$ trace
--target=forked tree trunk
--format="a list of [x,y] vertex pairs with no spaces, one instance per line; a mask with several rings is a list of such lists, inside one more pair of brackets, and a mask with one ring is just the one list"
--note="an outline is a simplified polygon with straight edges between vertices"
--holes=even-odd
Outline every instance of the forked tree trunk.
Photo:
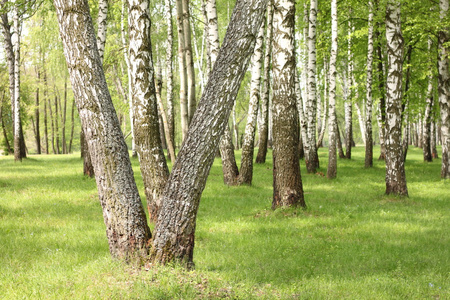
[[[446,179],[450,179],[450,157],[449,153],[450,147],[450,87],[449,60],[448,56],[450,51],[446,44],[450,40],[449,33],[449,28],[447,26],[439,32],[439,59],[438,63],[439,75],[439,98],[441,121],[441,131],[442,153],[441,178]],[[440,16],[441,20],[446,19],[448,16],[449,5],[448,0],[440,0]]]
[[329,138],[328,164],[327,173],[327,178],[331,179],[336,177],[337,173],[337,164],[336,141],[336,136],[340,132],[336,132],[337,128],[336,109],[336,79],[337,75],[336,64],[338,48],[338,34],[337,5],[336,0],[331,0],[331,15],[332,21],[331,30],[331,44],[330,67],[330,81],[329,114],[328,132]]
[[147,257],[148,249],[148,243],[151,237],[145,214],[134,179],[128,152],[112,102],[107,86],[95,40],[95,34],[87,0],[74,0],[69,2],[62,0],[54,0],[66,60],[82,126],[89,144],[89,149],[95,170],[98,193],[103,212],[110,251],[113,257],[130,261],[139,262]]
[[165,263],[179,261],[189,266],[193,265],[193,255],[196,219],[201,194],[205,186],[207,177],[214,159],[215,153],[224,130],[227,125],[231,110],[249,62],[250,55],[252,54],[258,30],[262,24],[263,14],[268,0],[237,1],[237,2],[221,49],[215,65],[209,77],[208,83],[190,126],[189,132],[176,161],[162,197],[162,206],[156,227],[151,254],[151,258],[154,262]]
[[308,124],[307,126],[308,130],[308,143],[310,147],[305,157],[307,170],[308,173],[315,173],[319,166],[319,162],[316,144],[316,112],[317,108],[316,89],[316,31],[317,9],[317,0],[311,0],[310,3],[309,28],[308,41],[308,79],[307,83],[308,87],[308,95],[307,106],[308,118],[307,116]]
[[367,69],[366,90],[366,94],[365,131],[365,168],[369,168],[373,166],[373,146],[372,123],[372,108],[373,104],[372,99],[372,75],[373,53],[373,6],[372,1],[369,1],[369,11],[368,34],[368,47],[367,64],[366,62]]
[[152,53],[150,35],[150,12],[148,0],[128,0],[128,10],[129,42],[129,55],[131,71],[131,77],[132,97],[134,110],[134,123],[136,143],[136,149],[139,157],[141,173],[143,178],[150,221],[156,221],[161,203],[160,195],[164,189],[169,173],[164,154],[161,144],[155,86],[155,74],[152,59]]
[[255,163],[265,163],[266,159],[268,145],[269,117],[269,107],[270,85],[271,83],[270,78],[271,62],[272,50],[273,24],[273,7],[272,0],[269,0],[267,7],[267,15],[265,43],[264,68],[264,72],[263,87],[261,96],[260,107],[261,121],[259,125],[259,136],[257,157],[256,158]]
[[273,145],[273,195],[272,210],[279,207],[298,206],[306,207],[304,199],[302,183],[299,164],[298,149],[299,135],[299,124],[295,86],[296,69],[294,40],[295,12],[295,4],[294,0],[274,0],[274,17],[273,22],[274,26],[273,47]]
[[401,126],[402,92],[402,76],[403,54],[403,39],[401,30],[400,13],[400,5],[399,1],[389,1],[386,10],[386,18],[385,22],[386,26],[387,51],[388,59],[388,73],[386,91],[386,187],[386,194],[408,195],[403,157],[402,153]]
[[254,147],[256,120],[257,119],[261,85],[261,71],[263,52],[264,26],[261,26],[258,35],[254,52],[251,63],[252,65],[251,70],[252,78],[251,77],[249,108],[247,116],[247,125],[246,123],[244,138],[242,146],[241,165],[238,182],[240,184],[252,185],[253,165]]

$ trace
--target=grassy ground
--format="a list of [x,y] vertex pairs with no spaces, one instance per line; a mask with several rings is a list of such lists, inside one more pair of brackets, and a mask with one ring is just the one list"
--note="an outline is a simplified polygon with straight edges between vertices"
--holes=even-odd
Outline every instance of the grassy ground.
[[[82,176],[82,167],[79,156],[33,156],[22,163],[14,163],[11,157],[0,157],[0,299],[86,299],[175,299],[214,298],[323,299],[450,299],[450,182],[440,180],[440,160],[423,164],[420,149],[411,149],[406,165],[409,199],[384,196],[384,162],[374,161],[373,169],[364,169],[364,150],[356,147],[353,160],[338,160],[338,178],[330,181],[320,174],[308,175],[301,161],[307,211],[288,209],[271,211],[271,160],[263,165],[255,165],[254,185],[250,187],[227,187],[223,185],[220,161],[216,160],[203,195],[198,216],[195,255],[196,270],[189,272],[176,267],[170,268],[155,267],[149,270],[132,269],[110,258],[100,206],[98,202],[94,180]],[[321,172],[326,173],[327,149],[320,149]],[[133,160],[138,186],[143,191],[137,160]]]

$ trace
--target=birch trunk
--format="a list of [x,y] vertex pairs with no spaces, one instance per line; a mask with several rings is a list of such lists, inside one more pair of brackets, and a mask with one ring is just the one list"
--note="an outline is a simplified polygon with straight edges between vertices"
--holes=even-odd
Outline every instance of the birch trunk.
[[128,15],[129,37],[130,42],[129,47],[129,57],[131,70],[132,96],[134,111],[134,123],[136,144],[145,190],[150,221],[157,221],[158,212],[161,205],[160,196],[164,189],[169,173],[161,143],[159,127],[158,112],[156,102],[155,79],[155,74],[152,59],[150,32],[150,25],[151,27],[149,4],[148,0],[128,0]]
[[[377,121],[379,126],[380,153],[378,160],[385,160],[386,154],[385,138],[386,134],[386,107],[385,92],[383,59],[381,45],[381,35],[379,31],[380,24],[377,22],[377,29],[375,32],[375,38],[378,43],[376,48],[378,59],[378,71],[377,69],[378,77],[378,88],[380,92],[380,97],[378,107],[380,112],[377,117]],[[376,2],[378,10],[378,0]]]
[[311,0],[310,3],[309,28],[308,39],[308,82],[307,80],[308,90],[307,110],[308,118],[308,143],[310,148],[305,158],[308,173],[315,173],[319,166],[319,161],[317,153],[316,140],[316,110],[317,106],[316,91],[316,31],[317,9],[317,0]]
[[241,163],[241,167],[238,180],[238,184],[243,184],[252,185],[253,166],[254,146],[256,123],[260,96],[261,84],[261,72],[263,53],[264,26],[261,26],[257,38],[254,52],[252,56],[251,65],[251,73],[250,96],[248,114],[242,147]]
[[[167,119],[169,135],[168,143],[172,143],[175,152],[176,145],[175,144],[175,122],[174,115],[173,82],[173,34],[172,11],[171,0],[165,0],[165,5],[167,28],[166,53],[166,87]],[[175,161],[176,156],[172,157],[171,153],[168,158],[173,161]]]
[[0,115],[2,130],[4,138],[6,149],[7,147],[8,154],[13,154],[13,149],[11,149],[11,148],[6,130],[5,125],[3,114],[3,107],[4,97],[5,95],[3,91],[2,93],[0,107]]
[[271,81],[270,80],[271,60],[272,52],[273,23],[273,6],[272,1],[274,0],[269,0],[267,8],[267,14],[265,43],[264,66],[264,73],[263,86],[260,104],[261,121],[259,125],[259,132],[258,151],[255,163],[265,163],[266,159],[268,144],[269,107],[270,85]]
[[437,159],[438,157],[438,155],[436,145],[436,124],[433,120],[431,123],[431,136],[430,141],[432,153],[432,158]]
[[353,83],[352,79],[353,69],[353,55],[351,47],[352,47],[352,39],[351,33],[355,30],[350,20],[348,24],[349,29],[348,36],[348,48],[347,53],[348,57],[348,61],[347,78],[344,79],[344,86],[346,86],[346,92],[344,91],[346,97],[344,105],[345,109],[345,145],[346,151],[345,156],[347,159],[351,159],[351,154],[353,138],[353,125],[352,118],[353,120],[352,101],[352,91]]
[[75,120],[74,116],[75,108],[75,100],[73,100],[71,110],[71,131],[69,145],[68,153],[72,153],[72,148],[74,133]]
[[36,89],[35,106],[35,110],[34,112],[36,125],[35,126],[35,136],[36,144],[37,154],[41,154],[41,146],[40,127],[40,109],[39,111],[40,105],[40,97],[39,99],[40,93],[39,85],[40,83],[40,72],[38,69],[37,74],[38,86]]
[[196,217],[201,194],[205,186],[207,177],[211,167],[219,141],[227,124],[230,113],[243,77],[248,65],[250,56],[253,51],[256,36],[262,22],[267,0],[255,0],[251,1],[237,1],[224,41],[213,70],[210,75],[205,91],[191,123],[187,137],[183,145],[166,186],[162,201],[163,205],[157,222],[151,255],[153,261],[163,263],[178,261],[189,266],[193,266],[193,253]]
[[367,69],[366,91],[366,95],[365,130],[365,167],[369,168],[373,166],[373,145],[372,122],[372,108],[373,104],[372,99],[372,75],[373,53],[374,49],[373,44],[373,6],[372,1],[369,1],[369,10],[368,33],[368,42]]
[[274,11],[273,24],[274,28],[273,43],[273,134],[273,195],[272,210],[278,207],[297,206],[306,207],[303,192],[299,163],[298,150],[299,134],[298,130],[299,126],[295,85],[296,71],[294,39],[295,13],[295,2],[292,0],[274,0]]
[[99,2],[98,7],[99,7],[97,23],[98,27],[97,34],[97,45],[100,57],[101,62],[103,63],[104,52],[106,40],[107,24],[108,2],[108,0],[99,0]]
[[191,36],[190,14],[189,7],[189,0],[181,0],[182,4],[183,25],[184,41],[184,52],[186,63],[187,87],[187,94],[188,116],[188,124],[190,124],[191,120],[196,108],[195,85],[195,76],[192,47]]
[[21,127],[20,102],[20,36],[19,19],[17,3],[14,7],[13,15],[14,27],[14,34],[12,38],[14,53],[14,110],[13,108],[14,116],[13,120],[14,124],[14,155],[15,161],[22,161],[23,155],[22,157],[23,151],[21,148],[22,145],[21,140]]
[[178,62],[179,66],[180,88],[179,95],[180,109],[182,140],[184,142],[188,131],[189,121],[188,98],[187,65],[185,52],[186,52],[185,32],[183,21],[184,20],[183,13],[183,5],[182,0],[176,0],[177,19],[178,41]]
[[[441,132],[442,154],[441,179],[450,179],[450,157],[449,153],[450,145],[450,85],[449,62],[448,56],[450,52],[446,44],[450,39],[449,34],[449,30],[447,27],[439,32],[439,58],[438,62],[439,74],[439,98],[441,121]],[[441,20],[448,17],[448,13],[449,5],[448,0],[440,0],[440,16]]]
[[148,251],[148,244],[151,234],[147,224],[145,214],[134,179],[128,152],[112,102],[107,86],[95,40],[95,34],[87,0],[75,0],[70,2],[59,0],[54,0],[66,59],[82,126],[84,130],[95,170],[98,193],[103,212],[110,251],[113,257],[138,262],[146,258]]
[[427,90],[426,103],[424,117],[424,122],[423,143],[423,153],[424,161],[428,162],[432,162],[431,139],[431,111],[433,103],[433,79],[432,75],[431,52],[432,42],[431,38],[428,38],[428,50],[430,57],[429,62],[430,60],[430,73],[428,76],[428,86]]
[[403,39],[401,30],[400,11],[400,3],[397,1],[389,1],[386,10],[386,18],[385,22],[386,26],[387,51],[388,59],[388,73],[386,91],[386,194],[408,195],[402,150],[401,137],[401,118],[402,96],[402,76],[403,54]]
[[328,159],[327,177],[330,179],[335,178],[337,174],[337,164],[336,141],[336,135],[340,132],[336,132],[337,128],[336,111],[336,79],[337,75],[336,64],[338,48],[338,34],[337,5],[336,0],[331,0],[331,16],[332,20],[331,31],[331,42],[330,69],[330,76],[329,119],[328,128],[329,144],[328,148],[329,148],[328,154],[329,160]]

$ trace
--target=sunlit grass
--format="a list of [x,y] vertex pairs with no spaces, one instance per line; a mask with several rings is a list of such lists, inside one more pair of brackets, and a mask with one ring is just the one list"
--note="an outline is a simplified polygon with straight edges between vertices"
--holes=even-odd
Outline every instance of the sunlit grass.
[[[421,149],[411,148],[405,166],[410,197],[402,198],[384,195],[384,162],[375,160],[373,169],[364,169],[364,148],[354,148],[352,160],[338,160],[338,178],[330,181],[320,173],[326,174],[327,150],[321,148],[319,174],[307,174],[302,160],[302,174],[307,210],[291,208],[272,211],[272,171],[271,158],[263,165],[255,165],[254,185],[241,187],[223,186],[220,158],[215,161],[203,195],[198,215],[195,254],[196,269],[192,272],[176,268],[153,267],[149,270],[139,270],[128,267],[110,258],[103,220],[94,180],[82,176],[82,165],[78,155],[62,156],[33,156],[22,163],[14,163],[13,157],[0,157],[0,299],[82,299],[86,298],[103,299],[142,298],[147,299],[248,298],[379,299],[450,299],[450,236],[448,232],[450,221],[450,182],[440,180],[440,158],[432,163],[423,163]],[[132,159],[136,180],[142,196],[143,190],[137,159]],[[374,158],[379,154],[375,148]],[[238,164],[241,155],[237,152]]]

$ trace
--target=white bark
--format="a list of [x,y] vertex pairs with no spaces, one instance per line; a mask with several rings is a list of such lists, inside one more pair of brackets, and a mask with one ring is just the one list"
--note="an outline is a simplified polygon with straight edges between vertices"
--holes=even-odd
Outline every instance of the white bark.
[[208,37],[210,51],[211,69],[213,69],[214,64],[217,59],[218,54],[220,46],[219,45],[218,22],[217,12],[216,7],[216,0],[206,0],[206,13],[207,17]]
[[373,104],[372,99],[372,75],[373,54],[374,50],[373,43],[373,6],[372,1],[369,1],[369,9],[368,32],[368,48],[367,61],[366,65],[367,67],[366,90],[366,94],[365,131],[366,136],[365,139],[365,167],[368,168],[373,166],[373,148],[372,125],[372,108]]
[[13,108],[14,116],[13,120],[14,124],[14,156],[16,161],[21,161],[22,159],[21,153],[20,134],[21,129],[20,102],[20,33],[18,9],[17,5],[15,2],[13,13],[13,26],[14,30],[13,34],[12,39],[14,54],[14,110]]
[[99,0],[99,5],[98,20],[97,25],[98,23],[97,38],[97,45],[100,57],[101,62],[103,63],[104,52],[106,40],[107,26],[108,1],[109,0]]
[[178,62],[179,68],[180,88],[179,92],[180,112],[181,121],[182,141],[184,141],[186,137],[188,130],[189,123],[188,104],[188,93],[187,70],[187,65],[185,52],[186,50],[185,36],[183,22],[183,7],[182,0],[176,0],[177,19],[178,41]]
[[[172,63],[173,55],[173,32],[172,15],[172,11],[171,0],[165,0],[165,5],[167,28],[166,53],[166,87],[167,119],[169,133],[171,142],[175,150],[176,147],[175,140],[175,128],[174,115],[173,92],[173,61]],[[175,162],[175,157],[170,155],[170,159]]]
[[327,173],[327,178],[335,178],[337,173],[336,137],[337,122],[336,115],[336,79],[337,75],[336,64],[338,48],[338,30],[337,9],[337,5],[336,0],[331,0],[331,16],[332,20],[331,37],[331,42],[330,69],[330,76],[329,118],[328,126],[329,146],[329,159]]

